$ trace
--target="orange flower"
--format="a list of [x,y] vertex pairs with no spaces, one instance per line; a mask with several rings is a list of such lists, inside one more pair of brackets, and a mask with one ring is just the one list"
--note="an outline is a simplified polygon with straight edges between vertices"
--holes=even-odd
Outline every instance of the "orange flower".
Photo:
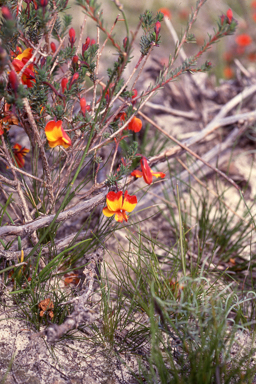
[[[134,116],[128,125],[125,129],[125,130],[127,129],[137,133],[138,132],[141,130],[142,126],[142,121],[138,118]],[[125,112],[121,112],[117,117],[118,118],[122,121],[125,121],[126,117],[126,113]]]
[[153,172],[153,171],[149,166],[146,158],[142,156],[141,161],[141,166],[142,172],[138,170],[133,171],[131,174],[131,176],[135,176],[135,177],[139,178],[143,177],[144,181],[149,185],[153,182],[153,176],[154,176],[158,178],[164,178],[166,175],[162,172]]
[[64,148],[68,148],[72,143],[70,137],[67,135],[62,126],[62,122],[61,120],[57,121],[51,120],[46,124],[45,131],[46,136],[50,147],[53,148],[60,145],[64,147]]
[[251,7],[256,9],[256,1],[254,0],[253,2],[252,0]]
[[166,8],[161,8],[157,11],[160,12],[166,17],[170,19],[171,19],[171,12]]
[[136,206],[137,204],[137,199],[136,195],[130,196],[126,190],[123,198],[123,191],[115,192],[112,191],[107,194],[106,201],[107,205],[103,210],[103,214],[108,217],[115,215],[115,220],[119,222],[123,222],[125,219],[126,223],[128,219],[126,212],[132,212]]
[[24,157],[29,151],[30,150],[26,148],[21,146],[20,144],[16,143],[13,147],[13,151],[14,157],[19,168],[23,168],[25,163]]
[[[12,62],[13,67],[14,67],[16,72],[19,73],[28,61],[32,56],[32,48],[27,48],[22,52],[18,55],[15,58]],[[35,80],[34,73],[35,75],[34,64],[32,63],[28,65],[28,66],[23,73],[21,79],[22,83],[28,87],[29,88],[33,87]]]
[[138,132],[141,130],[142,126],[142,121],[138,118],[134,116],[130,122],[127,127],[127,129],[137,133]]
[[238,35],[235,40],[237,44],[238,45],[244,47],[249,45],[253,42],[252,41],[251,37],[247,34],[240,34],[242,35]]

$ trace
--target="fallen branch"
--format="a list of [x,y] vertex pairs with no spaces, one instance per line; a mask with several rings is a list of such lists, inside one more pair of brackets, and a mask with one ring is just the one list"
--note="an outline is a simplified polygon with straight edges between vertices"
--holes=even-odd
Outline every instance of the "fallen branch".
[[[202,162],[198,159],[189,169],[189,171],[184,171],[168,180],[167,179],[162,181],[161,184],[157,185],[154,190],[154,196],[161,196],[163,187],[163,185],[167,191],[173,188],[173,185],[180,181],[185,184],[190,180],[191,174],[194,174],[200,170],[207,169],[207,166]],[[218,144],[204,155],[203,158],[208,162],[214,161],[216,164],[216,157],[233,145],[235,141],[241,134],[241,130],[235,128],[227,138],[224,142]],[[150,191],[148,191],[147,196],[143,200],[143,204],[140,204],[140,209],[146,208],[149,205],[153,203],[153,199],[150,196]],[[168,186],[166,185],[168,182]]]
[[[226,118],[214,119],[201,131],[197,134],[192,137],[185,142],[185,146],[187,147],[197,143],[206,138],[210,134],[214,132],[218,128],[229,125],[239,122],[240,123],[245,122],[252,122],[256,120],[256,111],[250,112],[227,117]],[[175,156],[175,157],[185,151],[183,149],[181,146],[178,145],[170,149],[164,151],[157,156],[151,157],[150,162],[150,166],[160,162]],[[220,110],[219,114],[222,112]]]
[[[28,235],[41,228],[45,227],[50,224],[55,217],[55,214],[54,214],[32,221],[20,226],[9,225],[4,227],[0,228],[0,238],[11,235],[21,236]],[[86,212],[89,210],[91,210],[100,204],[105,200],[105,195],[107,195],[103,192],[98,195],[94,197],[87,201],[82,202],[78,204],[74,207],[60,213],[56,221],[56,223],[66,220],[81,212],[81,211]]]
[[[54,249],[56,252],[60,252],[64,249],[75,239],[77,241],[75,242],[83,240],[88,233],[88,231],[82,231],[77,237],[74,233],[68,236],[63,239],[56,241],[55,246],[54,244]],[[19,259],[21,255],[21,251],[5,250],[0,250],[0,257],[4,257],[7,260],[15,260],[13,261],[19,260]],[[41,255],[43,256],[49,254],[50,250],[50,249],[46,244],[41,250]],[[24,254],[24,257],[28,256],[30,252],[31,252],[33,248],[27,248],[23,250]]]

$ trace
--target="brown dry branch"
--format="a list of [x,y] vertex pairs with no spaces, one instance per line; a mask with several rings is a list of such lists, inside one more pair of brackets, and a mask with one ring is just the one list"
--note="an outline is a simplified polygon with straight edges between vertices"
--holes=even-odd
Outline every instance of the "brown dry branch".
[[15,180],[10,180],[10,179],[5,177],[2,175],[0,175],[0,181],[5,184],[8,185],[12,186],[12,187],[16,188],[17,184],[17,181]]
[[[39,229],[45,227],[50,224],[55,217],[55,215],[53,214],[30,222],[23,225],[19,226],[8,225],[0,228],[0,238],[11,235],[20,236],[27,236]],[[57,223],[68,219],[81,212],[81,211],[86,212],[93,209],[100,204],[104,202],[105,198],[106,192],[101,192],[101,193],[93,197],[89,200],[78,204],[74,207],[60,213],[56,221]]]
[[197,6],[190,18],[189,23],[185,32],[176,50],[175,55],[173,55],[172,59],[169,66],[167,67],[165,71],[164,75],[165,77],[168,71],[168,68],[171,68],[174,62],[178,56],[183,46],[187,39],[189,32],[197,17],[198,13],[200,9],[206,1],[207,0],[202,0],[197,3]]
[[166,132],[158,125],[152,120],[146,116],[147,115],[142,114],[143,117],[154,126],[161,132],[177,144],[184,150],[197,159],[201,161],[215,172],[222,176],[224,178],[238,190],[239,190],[239,188],[235,182],[225,174],[217,168],[213,166],[206,161],[201,157],[198,155],[184,144],[183,144],[177,140],[177,139],[170,135]]
[[[214,132],[216,129],[239,122],[240,123],[250,122],[251,123],[256,120],[256,111],[254,112],[250,112],[219,119],[220,120],[215,120],[215,118],[201,131],[186,141],[185,146],[190,146],[200,142],[204,139],[210,134]],[[155,156],[150,159],[150,165],[154,165],[159,162],[162,162],[169,158],[176,156],[184,152],[183,148],[180,146],[175,146],[175,147],[165,150],[160,154]]]
[[[56,241],[54,247],[54,251],[59,252],[63,250],[70,244],[74,241],[78,242],[85,239],[89,232],[87,231],[82,231],[78,236],[74,233],[68,236],[67,236],[63,239]],[[19,260],[21,253],[20,251],[8,250],[9,251],[1,249],[0,250],[0,257],[4,257],[7,260],[15,260],[13,261]],[[41,254],[42,256],[47,255],[52,251],[52,247],[49,248],[47,245],[41,248]],[[30,247],[30,248],[23,249],[24,254],[24,258],[25,257],[29,255],[29,253],[34,249]]]
[[[183,75],[186,77],[187,82],[186,87],[183,88],[184,93],[186,97],[188,104],[190,105],[191,109],[195,109],[196,108],[195,97],[195,92],[193,91],[197,90],[197,97],[200,93],[200,91],[196,82],[194,79],[193,75],[189,72]],[[166,25],[172,36],[175,45],[179,43],[178,35],[177,34],[169,18],[164,16],[164,20]],[[183,61],[187,60],[187,56],[183,48],[184,47],[181,47],[180,52],[180,56]]]
[[87,17],[85,14],[83,21],[81,28],[80,27],[80,32],[77,46],[75,54],[76,56],[78,53],[82,42],[83,34],[84,30],[87,19]]
[[[121,15],[117,15],[117,16],[113,24],[109,33],[110,37],[112,34],[113,30],[116,25],[116,24],[119,20],[119,16]],[[103,43],[101,48],[100,51],[100,57],[102,53],[104,48],[105,48],[106,44],[107,43],[109,39],[108,36],[107,37]]]
[[171,115],[182,117],[186,119],[194,120],[198,120],[200,119],[200,115],[198,112],[190,111],[184,111],[176,109],[162,105],[153,103],[154,102],[147,102],[146,106],[148,107],[156,110],[165,112]]
[[25,97],[23,101],[24,102],[24,106],[27,113],[30,124],[32,129],[33,129],[39,148],[42,160],[43,167],[46,177],[47,181],[47,185],[49,193],[49,200],[51,208],[54,208],[55,204],[55,201],[53,193],[53,188],[50,173],[50,169],[41,137],[40,135],[30,107],[28,100]]
[[[30,215],[29,209],[24,195],[23,190],[21,187],[21,184],[14,169],[15,168],[11,168],[12,176],[13,174],[14,181],[16,181],[16,185],[15,188],[19,196],[20,202],[21,202],[22,212],[23,217],[25,222],[32,220],[32,217]],[[10,156],[9,152],[6,145],[4,137],[2,137],[2,145],[5,152],[6,158],[10,166],[12,164],[12,160]],[[34,241],[38,241],[37,237],[34,232],[33,238],[34,236]]]
[[[15,204],[15,201],[13,205],[12,201],[10,204],[10,207],[18,220],[20,221],[22,220],[20,215],[19,215],[14,204]],[[0,183],[0,188],[4,197],[4,198],[7,202],[9,197],[5,190],[1,182]],[[33,217],[32,214],[31,216]]]
[[[234,108],[239,104],[241,104],[244,100],[253,95],[256,91],[256,84],[246,88],[227,103],[223,106],[219,112],[214,118],[207,126],[205,129],[200,132],[202,138],[210,133],[217,128],[217,121],[219,120],[227,114]],[[111,135],[108,139],[101,143],[96,145],[89,150],[88,153],[89,154],[102,147],[110,142],[123,131],[135,115],[136,114],[132,114],[132,116],[125,122],[123,126]],[[140,106],[139,110],[136,110],[138,114],[147,120],[151,122],[154,126],[156,124],[143,113],[141,111],[142,107],[147,104],[149,99],[154,95],[150,94],[143,102]],[[111,119],[102,129],[99,134],[101,135],[108,126],[114,119],[117,114],[118,113],[114,113]],[[196,138],[192,138],[187,141],[186,145],[189,146],[199,141],[200,140]],[[124,98],[118,97],[126,106],[131,104],[123,99]],[[173,142],[174,141],[179,145],[182,144],[174,138]],[[118,108],[118,111],[124,107],[123,105]],[[103,86],[105,86],[104,82],[99,83]],[[177,152],[180,149],[176,148]],[[173,151],[173,149],[170,150]]]
[[236,58],[234,59],[234,63],[247,79],[250,79],[252,83],[255,83],[255,79],[253,78],[252,77],[251,73],[242,65],[241,61]]
[[18,168],[11,163],[10,165],[9,163],[9,168],[15,170],[13,171],[18,172],[29,178],[31,178],[38,181],[46,186],[47,186],[45,182],[41,179],[23,170],[19,168]]
[[[163,181],[158,185],[154,189],[154,195],[161,196],[162,194],[163,188],[167,191],[173,190],[173,185],[176,185],[177,182],[182,181],[185,189],[182,189],[183,192],[186,188],[186,183],[189,181],[191,174],[193,175],[200,170],[202,174],[203,171],[205,176],[211,171],[207,165],[216,164],[216,158],[219,156],[229,148],[233,146],[235,142],[245,129],[245,128],[240,129],[234,128],[232,132],[228,136],[224,142],[218,144],[204,155],[201,160],[196,161],[189,169],[182,172],[178,175],[168,180]],[[140,206],[140,209],[143,209],[154,202],[150,197],[150,190],[146,197],[144,197],[143,202]],[[220,156],[218,163],[219,165],[222,163],[222,159]],[[215,168],[212,165],[211,168]]]
[[[55,59],[59,53],[64,43],[65,39],[65,38],[61,39],[60,38],[58,49],[57,47],[56,51],[53,56],[53,59]],[[58,63],[58,59],[57,58],[54,62],[54,63],[50,71],[49,75],[51,75],[53,72]]]

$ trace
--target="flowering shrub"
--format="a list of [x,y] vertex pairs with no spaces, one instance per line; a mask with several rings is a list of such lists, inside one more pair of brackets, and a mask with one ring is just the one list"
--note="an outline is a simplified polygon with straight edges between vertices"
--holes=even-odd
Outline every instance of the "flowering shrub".
[[[118,0],[114,1],[123,23],[123,39],[121,43],[112,33],[118,20],[118,16],[110,31],[103,22],[103,14],[96,0],[77,0],[85,16],[79,35],[71,24],[73,18],[65,12],[68,4],[66,0],[51,1],[45,0],[20,2],[14,0],[1,7],[0,90],[2,101],[0,135],[0,161],[3,165],[1,169],[0,186],[6,199],[5,224],[9,224],[0,229],[0,237],[14,235],[19,249],[23,249],[24,240],[27,235],[34,248],[26,253],[31,256],[51,242],[53,250],[47,254],[62,252],[61,245],[54,247],[56,234],[61,222],[82,212],[98,216],[101,233],[87,241],[85,249],[97,247],[100,236],[106,233],[110,219],[104,228],[106,217],[114,216],[117,223],[127,222],[129,213],[133,211],[138,203],[135,194],[136,178],[142,178],[149,186],[153,181],[153,177],[164,178],[165,174],[151,169],[157,162],[140,154],[140,135],[144,134],[146,116],[140,111],[157,91],[186,72],[205,72],[212,67],[208,60],[197,66],[197,62],[209,48],[221,38],[234,33],[237,25],[231,10],[220,17],[213,36],[209,36],[197,53],[183,61],[182,65],[175,67],[175,61],[184,43],[190,41],[190,30],[205,0],[199,0],[190,18],[184,35],[176,47],[167,66],[163,66],[155,83],[145,89],[138,89],[138,81],[150,54],[161,45],[162,20],[169,21],[171,13],[163,8],[154,16],[150,10],[139,16],[137,31],[130,31],[123,7]],[[104,73],[98,73],[106,45],[111,45],[116,54],[108,69],[104,64]],[[82,35],[87,17],[95,22],[94,38]],[[141,28],[143,32],[140,41],[140,56],[138,60],[133,59],[133,50]],[[76,233],[62,247],[78,242]],[[5,250],[12,246],[8,240],[1,243]],[[97,212],[94,208],[106,202],[106,207]],[[129,74],[126,81],[123,74],[129,64]],[[140,157],[141,170],[135,168]],[[14,125],[21,128],[17,134]],[[15,142],[26,143],[27,148]],[[160,160],[167,159],[164,154]]]

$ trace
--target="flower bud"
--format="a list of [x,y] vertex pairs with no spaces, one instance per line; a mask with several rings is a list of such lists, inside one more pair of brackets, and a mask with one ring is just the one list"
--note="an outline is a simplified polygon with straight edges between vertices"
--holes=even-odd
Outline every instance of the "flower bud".
[[48,0],[41,0],[39,1],[42,8],[45,8],[48,4]]
[[154,32],[155,30],[156,36],[156,40],[157,42],[158,38],[160,32],[161,26],[161,24],[158,20],[155,25]]
[[126,48],[128,39],[126,36],[123,40],[123,46],[125,50]]
[[76,72],[72,77],[70,82],[69,89],[70,90],[72,85],[73,85],[75,81],[79,78],[79,73]]
[[56,51],[56,46],[54,42],[50,42],[52,43],[50,44],[52,52],[55,53]]
[[225,22],[226,17],[223,13],[220,17],[221,26],[222,24],[223,26],[224,20]]
[[41,60],[41,68],[45,65],[46,61],[46,59],[44,56]]
[[7,6],[3,6],[1,7],[2,15],[6,20],[12,20],[13,18],[12,14],[10,10]]
[[138,93],[136,89],[133,89],[133,93],[132,98],[133,99],[137,97]]
[[75,38],[76,34],[74,28],[70,28],[69,31],[69,39],[71,46],[72,49],[76,40]]
[[18,87],[18,80],[16,72],[13,70],[11,70],[9,74],[9,82],[11,87],[16,94]]
[[75,70],[79,69],[78,68],[78,64],[79,58],[76,54],[74,57],[73,55],[72,61],[72,65]]
[[85,115],[86,109],[86,104],[87,106],[86,99],[85,98],[81,98],[80,101],[80,105],[82,113]]
[[91,38],[87,37],[85,42],[86,43],[82,45],[82,55],[84,55],[84,53],[88,48],[90,44],[90,39]]
[[64,92],[65,91],[67,87],[68,79],[67,78],[63,78],[61,82],[62,92],[63,94]]
[[96,43],[95,39],[92,39],[90,44],[91,46],[95,44],[96,44]]
[[138,93],[136,89],[133,89],[132,92],[133,93],[132,96],[132,103],[133,105],[136,104],[136,99],[135,101],[133,100],[137,97]]
[[233,13],[231,9],[229,8],[226,15],[228,20],[229,25],[232,21],[233,17]]

